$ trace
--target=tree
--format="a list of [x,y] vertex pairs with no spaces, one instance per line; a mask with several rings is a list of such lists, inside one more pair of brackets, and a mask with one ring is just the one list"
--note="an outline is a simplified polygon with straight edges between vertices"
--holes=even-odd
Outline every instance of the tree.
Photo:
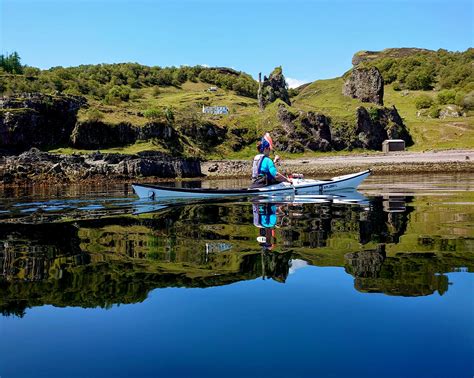
[[23,67],[21,64],[20,59],[21,61],[19,54],[16,52],[11,53],[13,54],[7,55],[0,55],[0,65],[4,70],[6,72],[13,74],[22,74],[23,72]]

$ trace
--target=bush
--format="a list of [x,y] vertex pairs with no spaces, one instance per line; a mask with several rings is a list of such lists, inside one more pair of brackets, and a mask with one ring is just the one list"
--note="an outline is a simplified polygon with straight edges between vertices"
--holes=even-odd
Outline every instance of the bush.
[[153,86],[153,89],[152,93],[154,97],[158,97],[161,93],[161,88],[160,90],[159,86],[155,86],[154,88]]
[[456,99],[456,92],[452,90],[442,90],[444,91],[440,91],[437,96],[438,103],[443,105],[450,104],[454,104]]
[[173,123],[175,119],[173,108],[169,107],[168,106],[165,110],[164,114],[166,119],[168,122],[169,123]]
[[396,82],[393,85],[393,90],[396,91],[401,91],[402,87],[401,87],[400,83]]
[[151,108],[153,109],[147,109],[144,113],[144,117],[145,117],[153,121],[156,121],[162,118],[164,115],[162,110],[155,108]]
[[98,122],[104,119],[104,115],[101,111],[96,108],[90,108],[86,113],[86,117],[87,121],[92,122]]
[[417,109],[424,109],[429,108],[433,105],[434,101],[433,100],[430,96],[426,95],[421,95],[417,97],[415,101],[415,105]]
[[438,118],[440,114],[440,109],[437,105],[430,107],[428,113],[429,117],[434,118]]
[[466,96],[465,95],[461,103],[461,107],[462,106],[464,110],[474,110],[474,91],[470,91]]
[[131,89],[127,86],[122,86],[114,85],[108,92],[105,98],[105,102],[109,104],[114,104],[118,103],[122,101],[128,101],[130,98]]
[[434,81],[434,74],[427,68],[420,68],[422,67],[412,70],[406,77],[405,83],[408,89],[415,90],[427,90],[431,89]]

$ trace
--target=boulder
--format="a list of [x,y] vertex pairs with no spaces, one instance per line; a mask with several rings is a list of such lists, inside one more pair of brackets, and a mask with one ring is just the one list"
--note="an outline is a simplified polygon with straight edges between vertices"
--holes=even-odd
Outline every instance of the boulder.
[[384,83],[381,73],[377,68],[374,67],[370,68],[354,68],[349,77],[344,84],[342,91],[343,95],[358,99],[364,102],[371,102],[379,105],[383,105]]

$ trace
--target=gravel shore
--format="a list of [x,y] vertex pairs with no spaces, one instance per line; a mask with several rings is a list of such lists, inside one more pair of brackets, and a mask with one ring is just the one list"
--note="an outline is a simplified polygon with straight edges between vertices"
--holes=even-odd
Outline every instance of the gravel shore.
[[[281,172],[301,173],[311,177],[332,176],[363,170],[370,169],[376,174],[434,173],[457,172],[467,172],[474,173],[474,150],[446,150],[448,151],[414,152],[402,152],[371,154],[360,154],[311,158],[303,158],[283,160],[278,168]],[[217,161],[202,162],[201,167],[202,173],[209,178],[240,177],[246,177],[250,175],[252,162],[248,160],[237,160]]]

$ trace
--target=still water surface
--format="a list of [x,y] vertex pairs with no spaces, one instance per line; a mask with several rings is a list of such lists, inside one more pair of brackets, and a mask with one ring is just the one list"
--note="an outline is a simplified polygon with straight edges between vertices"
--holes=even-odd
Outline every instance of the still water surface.
[[[6,190],[0,193],[0,377],[140,377],[144,376],[315,377],[471,377],[474,373],[474,190],[474,175],[372,177],[356,192],[333,197],[220,200],[197,203],[154,203],[136,200],[128,185]],[[246,183],[235,181],[183,183],[179,185],[241,187]]]

